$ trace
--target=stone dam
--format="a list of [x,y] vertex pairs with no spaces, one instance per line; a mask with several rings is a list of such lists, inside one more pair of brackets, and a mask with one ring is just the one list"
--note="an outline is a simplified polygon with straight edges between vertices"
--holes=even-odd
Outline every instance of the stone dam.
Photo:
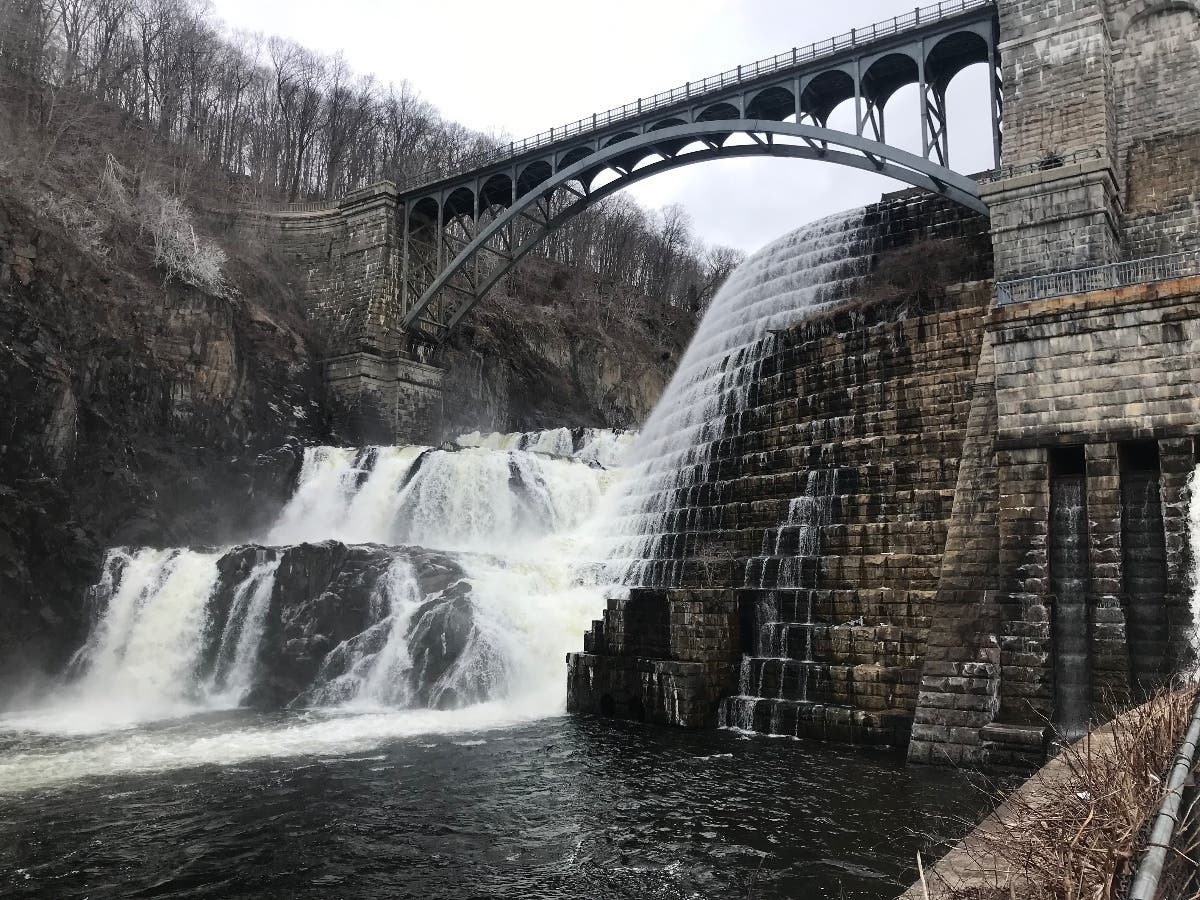
[[[612,599],[585,639],[584,652],[568,656],[570,709],[692,727],[726,725],[766,733],[907,746],[913,761],[1022,766],[1040,759],[1054,733],[1076,729],[1114,704],[1144,695],[1192,660],[1186,523],[1200,399],[1196,374],[1200,280],[1194,277],[1004,307],[994,307],[987,221],[910,192],[864,210],[859,226],[838,231],[841,261],[860,259],[859,270],[825,297],[830,306],[758,339],[716,375],[724,391],[698,447],[650,500],[658,509],[651,539],[634,542],[646,558],[632,569],[629,595]],[[929,257],[952,259],[961,280],[927,290],[919,271]]]

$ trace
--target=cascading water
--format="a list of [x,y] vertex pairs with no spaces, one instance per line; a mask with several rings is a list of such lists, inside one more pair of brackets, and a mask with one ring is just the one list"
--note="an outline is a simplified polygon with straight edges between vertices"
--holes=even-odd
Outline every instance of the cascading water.
[[[110,551],[91,597],[95,622],[61,689],[41,706],[0,718],[0,727],[48,733],[93,733],[210,710],[293,707],[358,718],[381,733],[464,728],[555,713],[565,702],[561,663],[603,601],[605,587],[575,578],[588,527],[606,491],[620,479],[613,468],[631,437],[598,430],[561,431],[462,442],[459,449],[308,447],[292,496],[260,543],[221,549],[120,548]],[[227,752],[240,740],[258,742],[243,733],[231,736]],[[420,710],[441,711],[436,723]]]
[[1056,728],[1063,739],[1071,739],[1087,731],[1090,714],[1090,664],[1088,652],[1087,594],[1088,588],[1087,523],[1085,481],[1082,475],[1064,475],[1051,477],[1051,489],[1049,575],[1055,602],[1053,629],[1055,647]]
[[205,693],[215,705],[237,705],[251,692],[257,671],[257,656],[261,643],[270,601],[275,585],[275,575],[282,560],[266,551],[259,550],[257,563],[246,578],[237,585],[219,644],[215,668]]
[[822,531],[830,522],[832,503],[838,484],[837,470],[813,470],[808,473],[805,493],[790,502],[787,519],[781,526],[764,532],[762,555],[747,562],[747,582],[772,589],[761,592],[754,605],[754,644],[741,663],[738,695],[723,700],[719,712],[720,725],[746,731],[758,730],[759,710],[765,700],[767,712],[766,731],[779,735],[785,706],[792,721],[791,734],[798,728],[798,707],[815,701],[823,666],[814,660],[814,631],[826,627],[815,620],[813,604],[816,565],[820,556]]
[[776,333],[847,298],[869,269],[875,231],[865,225],[862,209],[816,221],[770,245],[736,270],[715,297],[679,367],[630,452],[626,467],[626,488],[615,496],[597,557],[607,560],[611,580],[644,587],[668,587],[680,584],[684,563],[672,537],[693,527],[697,494],[711,477],[720,441],[736,431],[762,362],[775,345]]
[[1200,680],[1200,466],[1197,466],[1189,477],[1189,495],[1188,528],[1191,565],[1191,596],[1190,605],[1192,628],[1190,638],[1193,655],[1193,678]]

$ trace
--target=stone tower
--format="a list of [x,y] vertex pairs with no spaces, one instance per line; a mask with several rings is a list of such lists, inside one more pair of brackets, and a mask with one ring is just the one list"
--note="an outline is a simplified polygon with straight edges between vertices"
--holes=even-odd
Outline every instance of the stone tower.
[[1124,259],[1197,248],[1200,230],[1200,172],[1196,157],[1200,115],[1200,4],[1167,0],[999,0],[1004,96],[1004,178],[989,185],[984,196],[990,207],[997,278],[1003,280],[1105,264]]

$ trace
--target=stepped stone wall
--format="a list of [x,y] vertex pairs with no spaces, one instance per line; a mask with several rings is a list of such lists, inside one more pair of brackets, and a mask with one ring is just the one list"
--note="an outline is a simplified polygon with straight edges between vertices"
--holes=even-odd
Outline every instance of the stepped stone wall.
[[[950,513],[983,326],[992,296],[988,282],[974,282],[926,300],[882,298],[803,322],[781,334],[760,367],[744,413],[726,423],[726,434],[709,466],[712,478],[670,517],[677,531],[664,540],[663,568],[683,574],[681,590],[634,590],[629,598],[612,601],[585,641],[585,651],[568,657],[570,709],[692,726],[717,724],[717,700],[736,691],[742,667],[763,663],[748,657],[756,613],[764,601],[795,609],[811,603],[815,622],[811,666],[764,672],[765,695],[756,714],[790,733],[903,744],[916,706],[919,673]],[[891,252],[920,241],[925,252],[963,255],[987,274],[985,221],[939,200],[906,192],[869,212],[881,235],[877,269],[887,270]],[[821,529],[822,555],[800,585],[779,588],[785,556],[764,553],[764,539],[786,522],[791,500],[803,494],[813,472],[831,473],[835,481],[828,524]],[[798,676],[809,681],[800,701]]]

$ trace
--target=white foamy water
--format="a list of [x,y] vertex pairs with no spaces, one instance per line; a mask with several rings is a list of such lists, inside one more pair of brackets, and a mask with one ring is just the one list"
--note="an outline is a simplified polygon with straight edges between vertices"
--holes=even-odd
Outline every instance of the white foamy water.
[[494,433],[484,434],[477,431],[457,438],[455,442],[460,446],[499,450],[525,450],[529,452],[571,458],[596,464],[606,468],[620,467],[636,438],[636,433],[628,431],[616,432],[610,430],[586,428],[573,431],[563,428],[540,432]]
[[1193,649],[1196,654],[1196,660],[1193,677],[1200,678],[1200,465],[1191,474],[1189,481],[1190,500],[1188,517],[1190,550],[1192,565],[1191,582],[1192,586],[1191,597],[1192,628],[1191,639]]
[[[774,243],[742,266],[715,298],[666,393],[640,436],[586,430],[462,436],[457,452],[420,447],[308,448],[293,496],[252,559],[230,572],[220,552],[142,549],[113,551],[97,594],[101,607],[92,635],[73,666],[77,679],[41,707],[0,717],[0,729],[31,735],[27,749],[0,758],[0,791],[89,777],[211,763],[230,764],[257,757],[356,752],[387,740],[432,732],[456,733],[496,727],[562,712],[565,700],[564,653],[579,649],[584,632],[618,582],[634,584],[677,578],[676,562],[659,560],[663,533],[689,528],[677,515],[709,476],[715,443],[735,432],[763,358],[774,345],[773,333],[845,298],[869,263],[860,211],[814,224]],[[331,540],[391,549],[394,560],[371,589],[366,630],[330,650],[311,694],[320,707],[248,726],[240,712],[139,728],[137,724],[241,703],[255,685],[261,646],[282,575],[281,547]],[[461,570],[466,589],[450,585],[428,596],[402,544],[446,552]],[[441,627],[469,605],[454,657],[426,673],[431,657],[422,626]],[[445,701],[461,708],[434,709]]]
[[280,564],[279,558],[261,559],[252,571],[236,588],[227,621],[221,637],[215,670],[204,691],[208,704],[222,708],[236,706],[251,692],[256,671],[256,661],[263,634],[268,607],[275,585],[275,575]]
[[687,531],[692,524],[676,515],[678,510],[695,504],[698,487],[710,480],[717,442],[735,432],[762,362],[775,346],[775,334],[846,299],[870,268],[872,231],[864,226],[862,209],[815,222],[773,243],[738,268],[716,295],[668,388],[632,447],[626,467],[627,490],[614,495],[606,542],[598,548],[598,555],[606,558],[614,580],[651,586],[676,585],[682,569],[664,544],[670,534]]
[[216,585],[218,555],[182,549],[162,550],[143,549],[136,551],[117,550],[110,554],[97,593],[106,600],[105,611],[85,646],[80,650],[72,664],[87,671],[84,680],[67,688],[43,713],[64,713],[63,730],[89,730],[95,727],[124,726],[137,721],[179,715],[196,708],[199,698],[189,694],[190,677],[199,664],[203,646],[195,637],[206,627],[209,598]]
[[206,765],[234,765],[257,759],[354,753],[377,747],[388,741],[431,734],[452,735],[502,728],[547,717],[546,704],[554,704],[555,690],[524,696],[518,702],[495,701],[448,712],[430,709],[388,710],[337,709],[316,710],[290,717],[288,722],[192,719],[153,729],[137,729],[80,736],[69,741],[0,756],[0,795],[92,779]]
[[571,458],[551,458],[529,451],[472,447],[454,452],[418,447],[376,447],[364,449],[316,447],[307,449],[297,490],[267,537],[270,544],[292,544],[332,539],[350,543],[412,544],[439,550],[490,552],[519,548],[531,539],[575,530],[596,513],[601,495],[614,483],[618,475]]

